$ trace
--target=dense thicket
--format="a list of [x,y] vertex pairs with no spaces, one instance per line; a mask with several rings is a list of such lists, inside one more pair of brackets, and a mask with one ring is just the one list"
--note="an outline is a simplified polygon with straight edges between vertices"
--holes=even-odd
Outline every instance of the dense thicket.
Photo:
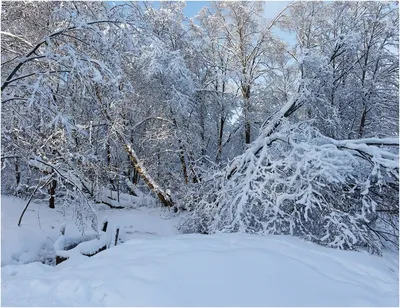
[[[398,4],[394,2],[294,2],[273,18],[266,18],[265,10],[269,2],[212,2],[191,19],[184,17],[185,2],[162,2],[155,8],[150,3],[54,2],[3,2],[1,34],[2,146],[2,193],[49,200],[49,207],[62,209],[73,206],[79,224],[83,229],[88,220],[96,224],[95,202],[121,207],[120,194],[141,195],[148,192],[161,204],[179,210],[187,210],[180,228],[184,232],[242,232],[296,235],[324,245],[346,249],[366,248],[378,254],[385,245],[398,245],[398,115],[399,23]],[[278,35],[282,31],[297,38],[288,45]]]

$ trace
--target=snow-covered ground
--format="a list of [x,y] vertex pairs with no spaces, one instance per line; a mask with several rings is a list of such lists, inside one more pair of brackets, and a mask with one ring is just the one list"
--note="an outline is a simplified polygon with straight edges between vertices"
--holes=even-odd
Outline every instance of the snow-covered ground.
[[[64,216],[56,210],[50,210],[46,204],[31,203],[23,218],[21,227],[16,226],[26,201],[21,199],[2,195],[1,198],[1,232],[2,230],[1,243],[2,248],[1,257],[1,265],[28,263],[37,260],[43,261],[54,256],[53,244],[60,237],[60,229],[62,225],[66,225],[66,235],[71,236],[78,236],[80,233],[74,222],[74,218],[72,213],[68,213]],[[151,238],[159,236],[166,236],[175,235],[178,233],[176,229],[177,219],[171,219],[171,215],[165,210],[161,211],[160,209],[142,207],[133,209],[122,210],[110,209],[106,206],[97,206],[99,215],[98,218],[100,222],[107,217],[109,222],[109,229],[117,224],[121,229],[120,237],[123,242],[132,238]],[[88,232],[94,232],[89,229]]]
[[[32,204],[26,214],[21,227],[16,226],[24,201],[2,196],[2,305],[9,306],[399,306],[398,255],[388,252],[382,257],[374,256],[361,252],[347,252],[326,248],[288,236],[262,236],[238,234],[196,235],[178,235],[175,226],[178,219],[161,210],[142,208],[127,210],[105,210],[100,212],[100,218],[107,216],[111,224],[118,224],[122,231],[121,238],[124,243],[104,251],[90,258],[75,256],[55,267],[38,262],[28,263],[34,260],[43,260],[52,256],[52,243],[58,238],[63,219],[61,214],[42,205]],[[73,223],[69,220],[66,233],[74,233]]]

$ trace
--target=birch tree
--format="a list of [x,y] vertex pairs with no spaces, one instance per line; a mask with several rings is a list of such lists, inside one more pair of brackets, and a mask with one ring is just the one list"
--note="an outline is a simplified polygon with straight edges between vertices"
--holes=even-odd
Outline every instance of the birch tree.
[[269,58],[273,53],[278,52],[283,47],[281,42],[275,38],[271,31],[276,21],[269,22],[263,17],[264,7],[262,2],[248,2],[238,1],[236,2],[213,2],[213,8],[215,11],[215,15],[218,19],[218,26],[225,38],[226,43],[222,45],[226,53],[230,55],[231,60],[229,69],[235,70],[235,79],[243,99],[242,112],[245,144],[250,144],[251,140],[251,124],[253,103],[251,97],[252,90],[257,79],[264,74],[269,62]]

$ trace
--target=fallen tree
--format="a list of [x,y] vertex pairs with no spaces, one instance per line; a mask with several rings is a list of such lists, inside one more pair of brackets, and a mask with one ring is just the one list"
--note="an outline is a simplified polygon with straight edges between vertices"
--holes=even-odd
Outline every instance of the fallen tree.
[[301,237],[326,246],[349,250],[365,248],[374,253],[380,253],[385,244],[398,245],[398,147],[399,143],[398,138],[375,138],[352,140],[335,140],[324,136],[316,129],[308,123],[292,124],[281,122],[279,129],[262,133],[246,152],[238,157],[224,170],[205,179],[202,189],[196,188],[200,195],[187,204],[193,210],[180,227],[183,232],[213,233],[218,231],[275,234],[289,234]]
[[95,92],[98,104],[101,106],[104,116],[107,122],[110,127],[114,127],[113,132],[118,139],[128,156],[134,168],[146,184],[149,189],[157,196],[161,203],[165,206],[170,207],[174,206],[174,203],[172,199],[156,182],[147,172],[138,156],[132,146],[127,140],[121,131],[113,126],[114,121],[107,109],[106,110],[100,91],[100,89],[97,85],[95,88]]

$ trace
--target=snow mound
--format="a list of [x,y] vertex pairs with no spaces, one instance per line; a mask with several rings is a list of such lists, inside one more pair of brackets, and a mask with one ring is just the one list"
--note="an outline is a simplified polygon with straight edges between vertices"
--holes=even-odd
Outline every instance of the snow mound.
[[166,237],[133,239],[89,258],[68,260],[56,267],[35,263],[23,265],[8,265],[2,268],[2,305],[12,306],[234,306],[399,306],[398,281],[398,255],[386,253],[383,258],[359,252],[341,251],[323,247],[288,236],[267,236],[236,234],[217,234],[213,235],[183,235]]

